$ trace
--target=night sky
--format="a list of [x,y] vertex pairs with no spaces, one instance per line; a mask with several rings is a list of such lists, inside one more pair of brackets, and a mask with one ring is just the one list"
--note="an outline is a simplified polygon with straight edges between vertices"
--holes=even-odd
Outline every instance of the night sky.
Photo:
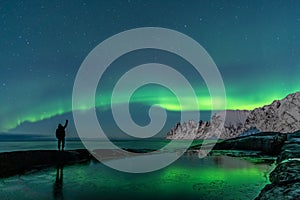
[[[163,27],[179,31],[191,37],[201,44],[211,56],[221,72],[226,89],[227,109],[250,109],[270,103],[274,100],[283,98],[288,94],[300,90],[300,1],[172,1],[133,1],[48,1],[38,0],[26,1],[9,0],[0,2],[0,87],[0,132],[13,131],[16,127],[24,122],[37,122],[72,111],[72,90],[76,74],[81,64],[89,52],[102,41],[115,34],[129,29],[141,27]],[[99,112],[108,110],[109,105],[107,101],[114,82],[133,65],[156,61],[168,64],[178,70],[190,80],[198,97],[203,103],[202,110],[210,110],[210,98],[203,80],[195,75],[189,64],[173,55],[164,52],[150,51],[134,52],[117,60],[104,76],[102,82],[102,86],[98,88],[99,94],[96,99]],[[139,89],[132,99],[132,103],[137,105],[136,110],[143,106],[147,106],[158,103],[169,111],[179,111],[178,103],[173,95],[167,90],[155,85]],[[50,128],[44,131],[54,132]]]

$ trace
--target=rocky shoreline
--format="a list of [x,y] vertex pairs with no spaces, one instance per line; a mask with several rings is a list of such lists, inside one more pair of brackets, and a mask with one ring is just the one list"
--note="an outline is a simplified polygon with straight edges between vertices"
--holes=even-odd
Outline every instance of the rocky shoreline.
[[43,169],[45,168],[77,164],[84,163],[92,161],[96,162],[127,157],[130,156],[136,156],[143,153],[150,153],[156,150],[148,149],[125,149],[121,150],[115,149],[96,149],[91,153],[85,149],[78,149],[76,150],[63,151],[51,150],[39,150],[23,151],[19,151],[0,153],[0,178],[3,178],[16,175],[20,175],[25,173]]
[[[271,132],[256,134],[254,135],[236,138],[226,140],[215,145],[209,155],[216,155],[220,154],[238,157],[248,157],[263,158],[266,156],[273,156],[276,160],[276,166],[269,176],[270,183],[264,187],[256,198],[256,200],[283,199],[300,199],[300,131],[291,134],[271,133]],[[189,150],[195,152],[199,151],[201,145],[197,145],[190,148]],[[210,148],[209,143],[206,147]]]
[[276,161],[277,165],[275,169],[270,173],[269,179],[271,183],[265,186],[260,193],[256,200],[281,199],[300,199],[300,131],[299,131],[292,134],[288,134],[287,138],[283,145],[279,154]]
[[[297,199],[300,195],[300,131],[291,134],[271,133],[272,132],[263,133],[226,140],[216,144],[210,154],[211,155],[226,155],[236,157],[251,157],[260,159],[264,161],[272,161],[276,160],[276,166],[269,176],[270,183],[264,187],[256,198],[256,200],[277,199]],[[2,178],[42,169],[44,168],[88,162],[95,159],[93,157],[86,149],[80,149],[62,152],[50,150],[20,151],[14,152],[0,153],[0,178]],[[123,157],[133,153],[142,153],[149,152],[149,150],[145,149],[140,152],[135,150],[127,149],[128,153],[124,154],[124,151],[98,150],[94,152],[100,160],[104,160]],[[197,153],[202,145],[196,145],[191,147],[190,147],[187,153]],[[204,146],[210,148],[209,143]]]
[[49,167],[56,166],[70,165],[78,163],[82,163],[87,162],[91,160],[91,155],[87,150],[83,149],[76,150],[66,151],[44,150],[22,151],[0,153],[0,178],[2,178],[20,174],[23,174],[27,172],[38,170]]

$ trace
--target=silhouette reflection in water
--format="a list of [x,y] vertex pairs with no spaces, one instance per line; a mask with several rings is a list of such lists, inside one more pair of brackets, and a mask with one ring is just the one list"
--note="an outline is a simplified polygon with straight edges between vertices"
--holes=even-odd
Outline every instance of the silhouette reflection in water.
[[56,178],[55,182],[53,186],[53,195],[55,200],[61,200],[65,199],[63,197],[63,165],[58,165],[57,167]]

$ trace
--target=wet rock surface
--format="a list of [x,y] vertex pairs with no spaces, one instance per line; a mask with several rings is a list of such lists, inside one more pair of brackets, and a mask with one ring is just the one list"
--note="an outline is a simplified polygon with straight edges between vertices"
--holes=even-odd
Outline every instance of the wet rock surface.
[[44,150],[24,151],[9,152],[5,153],[0,153],[0,178],[5,177],[11,176],[24,173],[29,171],[38,170],[47,167],[62,165],[67,165],[91,161],[91,155],[87,150],[83,149],[66,151]]
[[291,181],[300,180],[300,161],[296,160],[292,160],[288,162],[281,163],[270,173],[270,177],[269,178],[272,183],[278,184]]
[[271,184],[266,185],[259,195],[256,199],[258,200],[277,199],[300,199],[300,145],[299,141],[300,135],[300,131],[294,133],[289,135],[281,150],[281,151],[277,159],[278,164],[275,169],[271,172],[269,177]]
[[296,183],[291,182],[283,185],[278,185],[270,184],[265,187],[261,192],[260,195],[255,199],[258,200],[270,200],[274,199],[281,200],[295,200],[299,199],[300,195],[300,189],[299,191],[300,186],[300,182],[294,182]]

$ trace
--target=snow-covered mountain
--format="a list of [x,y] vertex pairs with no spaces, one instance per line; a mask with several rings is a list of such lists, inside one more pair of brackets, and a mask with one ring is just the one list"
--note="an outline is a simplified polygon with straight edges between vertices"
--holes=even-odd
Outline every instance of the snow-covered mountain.
[[264,106],[260,108],[254,109],[249,115],[246,121],[245,125],[245,129],[250,129],[248,128],[254,127],[261,131],[266,132],[268,131],[273,132],[289,133],[294,132],[300,129],[300,91],[289,95],[281,100],[275,100],[272,104]]
[[281,100],[275,100],[272,104],[257,108],[251,111],[243,110],[230,110],[218,112],[214,114],[211,120],[207,122],[200,121],[199,123],[192,121],[183,124],[177,123],[175,127],[170,130],[167,134],[167,139],[193,139],[216,138],[226,139],[236,137],[246,132],[249,133],[253,130],[264,132],[268,131],[272,132],[291,133],[300,130],[300,91],[289,95]]

